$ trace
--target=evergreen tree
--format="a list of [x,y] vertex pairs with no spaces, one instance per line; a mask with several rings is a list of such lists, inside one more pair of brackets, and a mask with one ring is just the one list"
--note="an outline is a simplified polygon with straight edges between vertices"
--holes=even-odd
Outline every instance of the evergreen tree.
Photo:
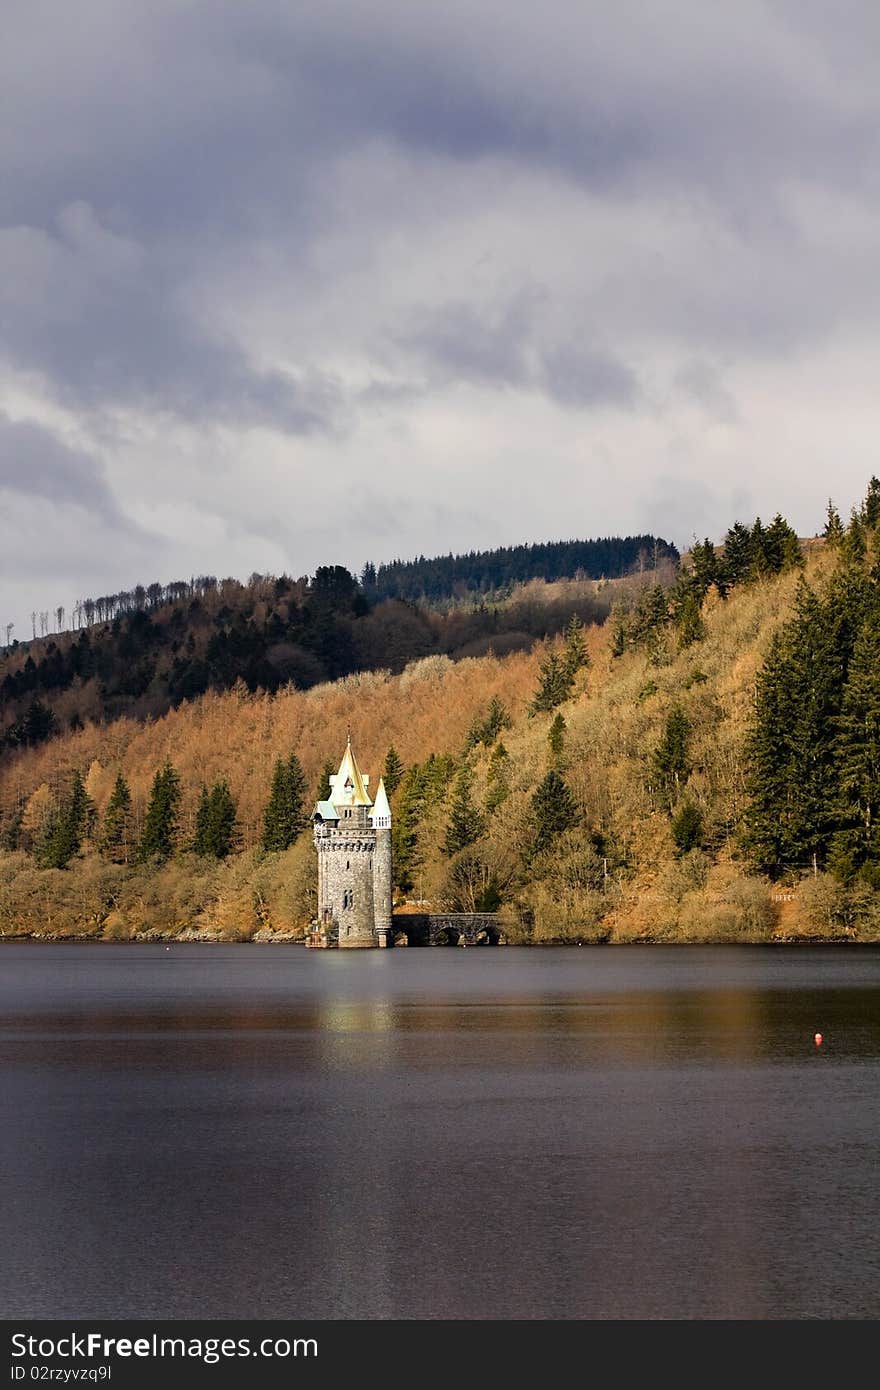
[[90,833],[94,823],[95,811],[94,804],[87,793],[80,774],[75,771],[67,799],[47,823],[38,855],[41,867],[63,869],[79,851],[86,835]]
[[204,857],[225,858],[237,847],[239,840],[236,805],[226,781],[219,781],[210,791],[203,785],[196,817],[192,851]]
[[570,790],[558,771],[552,769],[546,775],[534,793],[531,804],[531,819],[533,830],[532,854],[536,854],[548,848],[557,837],[572,826],[576,818],[577,808]]
[[865,865],[880,863],[880,612],[875,608],[856,639],[843,693],[834,749],[839,780],[839,813],[842,824],[834,838],[834,854],[837,866],[852,871]]
[[826,514],[826,521],[823,534],[827,544],[830,548],[838,550],[843,542],[844,530],[839,512],[831,499],[829,498]]
[[401,783],[404,773],[404,765],[396,750],[392,744],[387,751],[383,773],[383,778],[387,794],[390,798]]
[[509,784],[508,777],[509,755],[503,742],[499,742],[490,754],[487,776],[487,786],[485,802],[486,808],[489,813],[495,811],[509,796]]
[[866,496],[861,509],[862,518],[866,527],[873,530],[880,526],[880,479],[873,475],[870,480]]
[[781,514],[777,513],[765,534],[764,543],[764,556],[767,569],[772,573],[781,573],[803,565],[803,556],[797,535]]
[[24,809],[23,804],[19,804],[13,812],[5,826],[0,841],[0,848],[7,852],[14,852],[19,849],[23,825]]
[[625,652],[629,638],[629,623],[624,610],[617,605],[612,609],[611,624],[611,651],[612,657],[620,657]]
[[827,598],[822,602],[802,578],[795,598],[795,617],[776,634],[757,682],[755,717],[748,741],[750,806],[747,817],[746,842],[759,867],[771,873],[824,861],[834,829],[837,792],[834,740],[844,681],[864,602],[864,580],[844,574],[838,578]]
[[590,662],[584,632],[584,627],[577,615],[573,614],[569,621],[565,630],[565,644],[563,658],[565,674],[573,681],[579,671],[589,668]]
[[138,860],[144,862],[154,859],[164,863],[174,852],[177,841],[181,793],[180,778],[169,760],[155,775],[137,854]]
[[682,803],[671,822],[671,830],[677,853],[681,856],[700,846],[703,838],[703,817],[695,803],[686,798]]
[[676,615],[676,626],[678,637],[679,649],[684,650],[705,637],[705,625],[702,617],[700,596],[696,588],[688,586]]
[[563,758],[566,726],[566,721],[559,711],[551,724],[548,734],[548,741],[552,766],[559,770]]
[[450,808],[450,815],[443,844],[443,851],[447,856],[452,856],[476,841],[483,832],[483,819],[472,800],[473,774],[466,763],[461,769],[455,781]]
[[711,540],[707,538],[702,543],[696,542],[690,552],[692,586],[701,601],[712,585],[717,583],[721,575],[721,569],[715,547]]
[[751,528],[741,522],[737,522],[728,531],[725,538],[722,565],[726,587],[731,587],[746,582],[754,575],[755,549]]
[[471,726],[465,741],[465,755],[482,742],[487,748],[494,744],[502,731],[511,727],[512,721],[508,710],[499,697],[493,696],[484,717],[476,717]]
[[538,688],[529,708],[529,714],[551,711],[563,703],[570,697],[574,678],[569,672],[563,657],[550,651],[540,663]]
[[100,852],[112,862],[121,863],[128,861],[131,842],[131,793],[121,770],[117,776],[104,816],[100,840]]
[[404,775],[392,824],[392,855],[394,882],[403,894],[407,894],[412,891],[421,860],[418,838],[419,825],[424,810],[425,798],[422,770],[419,764],[413,764]]
[[691,728],[690,722],[679,705],[675,703],[667,716],[662,736],[653,756],[653,771],[661,790],[671,803],[690,772],[689,747]]
[[334,763],[328,760],[325,763],[320,774],[316,800],[321,801],[331,800],[331,789],[330,778],[336,770]]
[[849,564],[861,564],[865,559],[867,552],[867,541],[864,522],[860,513],[853,510],[840,547],[842,557]]
[[[275,764],[268,802],[264,811],[261,845],[268,852],[283,852],[292,845],[307,824],[304,802],[307,784],[297,755],[293,753],[286,760],[279,757]],[[319,797],[325,801],[329,797]]]

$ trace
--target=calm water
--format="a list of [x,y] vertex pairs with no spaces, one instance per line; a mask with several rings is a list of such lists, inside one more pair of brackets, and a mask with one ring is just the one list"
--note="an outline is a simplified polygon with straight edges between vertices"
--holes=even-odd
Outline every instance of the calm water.
[[297,948],[31,945],[0,946],[0,1317],[677,1317],[878,1317],[880,1309],[880,950],[852,948],[623,948],[320,953]]

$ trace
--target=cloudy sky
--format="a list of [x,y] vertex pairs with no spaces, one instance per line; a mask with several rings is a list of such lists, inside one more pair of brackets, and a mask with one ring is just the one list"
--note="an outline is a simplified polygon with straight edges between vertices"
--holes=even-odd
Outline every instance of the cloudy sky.
[[29,636],[29,612],[157,578],[278,572],[533,540],[651,529],[679,542],[721,533],[733,519],[783,510],[804,534],[818,529],[829,491],[846,512],[880,465],[880,82],[880,8],[870,0],[736,0],[541,0],[31,0],[6,9],[0,59],[0,621]]

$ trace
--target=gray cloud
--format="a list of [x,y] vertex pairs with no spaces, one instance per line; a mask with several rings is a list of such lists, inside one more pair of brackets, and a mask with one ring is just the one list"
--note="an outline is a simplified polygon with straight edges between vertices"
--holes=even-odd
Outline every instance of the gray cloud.
[[[0,124],[0,409],[8,526],[31,526],[38,500],[81,505],[106,528],[125,516],[156,538],[152,550],[113,553],[110,569],[163,557],[171,572],[309,566],[480,543],[466,516],[486,520],[485,542],[650,527],[713,532],[728,525],[732,475],[757,510],[787,509],[808,530],[815,502],[837,486],[845,510],[863,483],[877,426],[872,365],[880,345],[880,94],[875,80],[880,14],[867,0],[749,0],[723,8],[688,0],[582,6],[551,0],[538,7],[493,0],[302,0],[295,6],[233,0],[85,0],[61,13],[39,0],[6,17],[0,74],[9,119]],[[61,528],[40,566],[75,564]]]
[[107,483],[102,464],[85,451],[70,448],[44,428],[32,421],[14,421],[0,411],[0,489],[23,496],[37,498],[62,506],[73,504],[110,523],[117,524],[121,517],[116,501]]

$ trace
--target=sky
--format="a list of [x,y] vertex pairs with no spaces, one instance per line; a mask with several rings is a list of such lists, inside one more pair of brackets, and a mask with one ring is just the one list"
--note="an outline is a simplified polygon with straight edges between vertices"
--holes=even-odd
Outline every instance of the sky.
[[532,541],[651,531],[683,545],[741,519],[783,511],[802,535],[820,530],[829,493],[846,515],[878,470],[880,306],[880,8],[870,0],[743,0],[719,6],[700,0],[289,0],[35,0],[6,9],[0,63],[0,626],[30,637],[31,613],[160,579],[290,572]]

